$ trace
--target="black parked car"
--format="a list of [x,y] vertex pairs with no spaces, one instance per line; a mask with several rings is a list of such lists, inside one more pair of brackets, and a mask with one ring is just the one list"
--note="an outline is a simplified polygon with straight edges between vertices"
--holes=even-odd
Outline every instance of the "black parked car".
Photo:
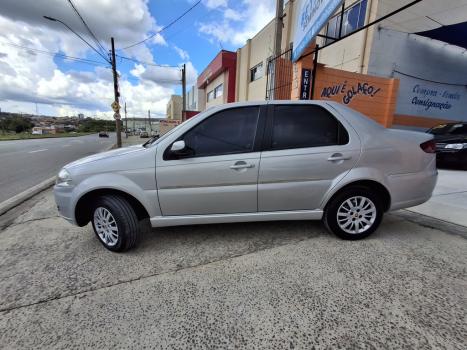
[[99,133],[99,137],[109,137],[109,134],[105,131],[100,131]]
[[437,125],[426,132],[433,134],[436,145],[437,161],[439,165],[453,165],[458,166],[464,169],[467,169],[467,123],[463,122],[464,123],[450,123]]

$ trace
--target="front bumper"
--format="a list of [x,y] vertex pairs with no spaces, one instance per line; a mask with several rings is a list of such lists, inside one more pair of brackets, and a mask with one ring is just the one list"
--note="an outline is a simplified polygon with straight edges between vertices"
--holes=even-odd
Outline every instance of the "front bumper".
[[60,216],[72,224],[77,226],[75,219],[74,211],[74,207],[72,203],[72,197],[73,187],[65,187],[54,185],[54,194],[55,200],[57,207],[58,212]]

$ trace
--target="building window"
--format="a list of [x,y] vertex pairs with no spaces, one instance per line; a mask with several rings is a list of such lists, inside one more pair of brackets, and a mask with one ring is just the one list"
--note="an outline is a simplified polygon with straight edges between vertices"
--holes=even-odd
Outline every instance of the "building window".
[[262,62],[250,69],[250,81],[254,81],[262,77],[263,75],[263,64]]
[[[350,7],[344,10],[341,37],[349,34],[364,26],[367,6],[367,0],[360,0]],[[335,41],[330,38],[334,38],[339,39],[339,34],[341,22],[341,14],[339,13],[330,19],[326,28],[326,36],[331,37],[326,40],[326,44]]]
[[208,102],[214,99],[214,90],[212,90],[208,92],[207,97],[207,102]]
[[223,84],[221,84],[217,86],[214,90],[214,97],[215,99],[222,96],[223,94]]

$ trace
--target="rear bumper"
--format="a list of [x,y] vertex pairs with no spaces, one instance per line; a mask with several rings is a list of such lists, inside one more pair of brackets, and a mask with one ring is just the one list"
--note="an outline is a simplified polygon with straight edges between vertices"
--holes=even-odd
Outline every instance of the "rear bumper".
[[467,149],[462,149],[464,150],[454,151],[445,151],[437,152],[436,155],[437,161],[440,163],[444,163],[461,164],[466,165],[467,163]]
[[437,176],[438,174],[436,168],[432,169],[428,169],[422,172],[405,174],[392,175],[388,176],[388,184],[391,195],[391,205],[389,210],[395,210],[415,206],[423,203],[429,200],[431,197],[437,181]]

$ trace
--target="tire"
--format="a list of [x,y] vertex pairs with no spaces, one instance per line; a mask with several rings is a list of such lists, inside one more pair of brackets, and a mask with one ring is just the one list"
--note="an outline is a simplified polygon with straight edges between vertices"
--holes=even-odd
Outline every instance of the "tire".
[[381,223],[383,215],[383,205],[380,197],[367,187],[359,187],[355,186],[344,190],[333,197],[327,205],[324,213],[323,220],[326,228],[340,238],[347,240],[357,240],[365,238],[375,231]]
[[138,219],[134,209],[125,198],[117,195],[107,195],[98,198],[93,208],[91,218],[93,229],[97,237],[104,247],[111,251],[120,252],[128,250],[135,246],[140,233],[140,227]]

